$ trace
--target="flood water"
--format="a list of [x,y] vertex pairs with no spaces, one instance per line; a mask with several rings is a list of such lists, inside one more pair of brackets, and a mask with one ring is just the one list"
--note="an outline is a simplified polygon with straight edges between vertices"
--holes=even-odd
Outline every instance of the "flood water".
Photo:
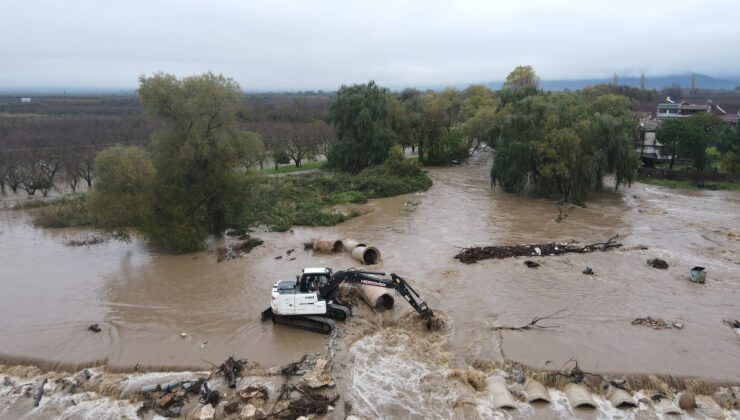
[[[217,263],[215,254],[167,255],[152,249],[139,239],[129,243],[111,241],[88,247],[68,247],[65,240],[86,236],[89,232],[71,229],[46,230],[34,228],[26,211],[0,210],[0,363],[30,362],[50,368],[66,369],[103,364],[113,370],[154,369],[204,369],[232,354],[270,366],[296,360],[304,353],[324,351],[325,336],[260,322],[259,313],[269,305],[270,286],[278,279],[290,279],[307,266],[351,267],[359,264],[346,254],[322,255],[303,250],[303,243],[315,238],[354,238],[381,249],[383,261],[372,269],[395,272],[408,280],[433,309],[446,313],[449,326],[431,354],[425,339],[385,330],[363,336],[367,321],[355,320],[339,327],[345,336],[343,365],[338,367],[340,387],[351,394],[375,392],[374,398],[349,397],[366,416],[421,416],[419,401],[444,404],[459,399],[460,387],[445,378],[444,369],[463,368],[477,359],[500,361],[502,356],[536,369],[556,369],[572,358],[586,371],[695,376],[717,381],[739,382],[740,376],[740,338],[721,320],[740,317],[740,191],[684,191],[637,184],[629,189],[598,194],[581,207],[569,208],[565,219],[557,223],[558,207],[549,199],[503,194],[489,184],[490,156],[483,156],[464,166],[429,170],[435,185],[427,192],[372,201],[362,206],[367,214],[331,228],[295,228],[289,233],[257,232],[266,243],[242,258]],[[521,258],[489,260],[466,266],[452,257],[465,246],[565,241],[602,242],[617,233],[624,247],[613,251],[537,258],[540,268],[528,269]],[[558,328],[500,334],[492,329],[499,325],[518,325],[565,308],[568,318],[551,322]],[[655,330],[631,324],[632,318],[650,316],[684,324],[684,329]],[[408,404],[395,407],[391,397],[400,393],[392,384],[426,370],[422,380],[405,386]],[[703,285],[688,282],[689,269],[697,265],[707,268],[707,282]],[[652,269],[645,261],[657,257],[668,261],[669,270]],[[444,398],[423,386],[428,380],[447,390]],[[99,323],[103,331],[96,335],[85,330],[91,323]],[[586,265],[594,270],[595,276],[581,274]],[[383,317],[398,317],[403,307]]]

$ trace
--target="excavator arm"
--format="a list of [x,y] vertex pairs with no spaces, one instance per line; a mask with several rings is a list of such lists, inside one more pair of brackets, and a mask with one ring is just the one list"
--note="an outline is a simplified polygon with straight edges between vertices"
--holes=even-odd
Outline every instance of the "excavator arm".
[[[394,273],[370,272],[351,269],[336,272],[332,274],[331,279],[325,286],[320,289],[321,295],[326,298],[333,298],[341,284],[345,283],[387,288],[396,290],[419,314],[423,320],[431,320],[434,316],[433,312],[414,289],[402,278]],[[383,278],[377,276],[386,276],[391,278],[389,279]]]

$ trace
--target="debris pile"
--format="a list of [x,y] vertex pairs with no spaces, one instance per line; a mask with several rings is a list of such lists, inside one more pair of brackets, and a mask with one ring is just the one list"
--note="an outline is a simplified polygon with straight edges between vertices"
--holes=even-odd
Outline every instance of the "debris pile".
[[604,242],[592,244],[584,246],[579,246],[575,245],[576,242],[551,243],[524,245],[508,245],[465,248],[454,257],[467,265],[481,260],[490,259],[500,259],[521,256],[548,256],[561,255],[567,253],[588,253],[596,251],[605,251],[612,248],[622,247],[622,244],[614,242],[618,235],[616,235]]
[[216,372],[216,374],[220,373],[224,374],[228,382],[229,388],[236,388],[236,380],[237,376],[241,376],[244,370],[244,366],[248,363],[246,359],[241,360],[237,360],[231,355],[225,362],[221,364]]
[[109,237],[105,236],[93,235],[89,235],[84,237],[70,239],[65,242],[65,246],[74,247],[88,246],[100,244],[108,241]]
[[672,329],[670,328],[682,329],[684,325],[678,322],[671,322],[658,318],[653,318],[649,316],[642,318],[635,318],[630,324],[635,325],[647,326],[657,330],[664,329]]
[[647,261],[648,265],[649,265],[654,268],[659,269],[668,269],[669,267],[668,263],[665,261],[661,259],[655,258],[656,259],[651,259]]
[[254,248],[265,243],[262,239],[252,237],[246,234],[239,237],[239,241],[230,243],[224,246],[221,246],[216,249],[217,259],[220,262],[237,258],[249,253]]

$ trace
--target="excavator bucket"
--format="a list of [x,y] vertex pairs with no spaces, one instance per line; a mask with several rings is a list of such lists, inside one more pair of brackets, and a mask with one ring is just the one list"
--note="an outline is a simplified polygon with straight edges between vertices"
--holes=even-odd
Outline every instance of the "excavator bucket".
[[433,316],[432,316],[426,319],[426,326],[428,330],[433,331],[437,331],[443,328],[445,324],[443,320],[441,318],[437,318]]

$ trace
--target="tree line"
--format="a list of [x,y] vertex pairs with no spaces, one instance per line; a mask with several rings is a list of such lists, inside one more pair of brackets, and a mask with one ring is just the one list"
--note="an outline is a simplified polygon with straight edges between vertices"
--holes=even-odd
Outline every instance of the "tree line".
[[38,192],[45,196],[59,183],[63,183],[76,192],[82,185],[91,186],[93,181],[95,155],[104,148],[118,143],[129,144],[147,144],[154,127],[152,123],[140,117],[118,117],[83,115],[62,117],[53,116],[8,117],[0,118],[0,193],[5,194],[9,191],[16,193],[23,191],[32,196]]
[[669,171],[673,170],[676,162],[682,160],[689,160],[699,176],[699,185],[703,184],[702,174],[708,167],[710,161],[709,150],[714,146],[719,154],[719,166],[724,171],[735,175],[740,169],[740,125],[733,128],[716,115],[705,113],[700,113],[684,118],[674,118],[662,122],[656,134],[657,140],[663,145],[661,153],[669,156]]
[[371,83],[341,87],[331,107],[329,118],[336,130],[335,139],[328,148],[328,165],[353,172],[382,161],[395,143],[418,151],[418,160],[425,165],[437,165],[463,161],[483,145],[494,149],[494,161],[490,180],[507,192],[520,193],[531,185],[545,193],[558,196],[561,200],[583,201],[589,192],[601,189],[606,174],[615,174],[615,187],[632,183],[639,163],[634,144],[637,119],[629,110],[634,101],[623,95],[618,87],[597,87],[578,92],[544,92],[539,89],[539,78],[530,66],[519,66],[510,73],[502,90],[494,92],[484,86],[474,85],[460,91],[455,89],[421,92],[412,88],[396,93]]
[[[539,89],[539,78],[530,66],[514,68],[499,92],[477,85],[460,90],[450,88],[439,91],[408,89],[395,93],[372,82],[341,87],[329,102],[326,95],[281,97],[276,101],[246,99],[234,80],[210,73],[182,78],[163,73],[141,78],[138,94],[144,117],[83,117],[67,120],[48,116],[29,120],[14,117],[0,123],[0,138],[6,151],[0,154],[2,169],[12,161],[17,174],[37,174],[26,183],[49,188],[60,173],[75,173],[93,187],[88,202],[98,225],[125,238],[132,227],[171,250],[183,253],[201,248],[205,235],[220,233],[244,216],[250,192],[250,178],[243,175],[246,169],[293,160],[296,165],[318,154],[326,155],[328,168],[355,173],[383,164],[383,170],[419,172],[403,159],[404,149],[416,152],[422,165],[442,165],[463,161],[484,146],[494,152],[491,183],[512,194],[534,188],[565,201],[583,201],[589,192],[602,189],[605,175],[614,174],[615,187],[632,183],[639,163],[634,146],[637,122],[629,108],[637,101],[621,94],[617,87],[598,87],[576,92],[544,92]],[[121,145],[104,148],[113,142]]]

